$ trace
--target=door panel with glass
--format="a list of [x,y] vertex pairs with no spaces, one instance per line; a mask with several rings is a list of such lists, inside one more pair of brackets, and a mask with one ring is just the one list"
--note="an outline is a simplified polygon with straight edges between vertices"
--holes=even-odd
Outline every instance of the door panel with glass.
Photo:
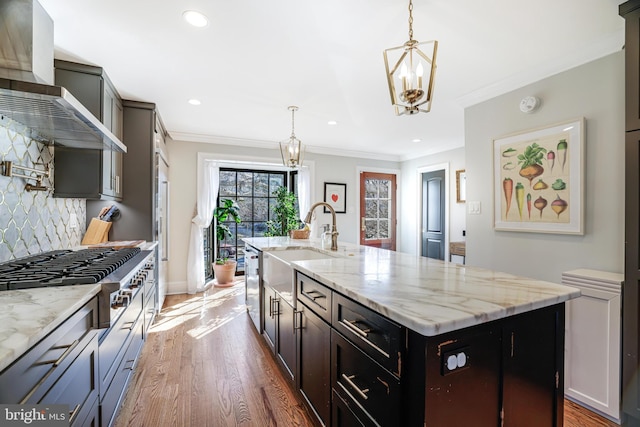
[[368,172],[360,172],[360,244],[370,246],[392,250],[396,250],[396,174],[391,174]]

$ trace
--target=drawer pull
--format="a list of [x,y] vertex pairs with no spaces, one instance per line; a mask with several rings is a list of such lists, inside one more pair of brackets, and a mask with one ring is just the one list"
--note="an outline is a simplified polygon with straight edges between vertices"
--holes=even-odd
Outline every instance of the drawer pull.
[[78,413],[81,406],[80,404],[77,404],[73,410],[74,411],[70,411],[69,416],[69,425],[72,425],[75,420],[75,418]]
[[36,366],[49,364],[53,364],[53,368],[61,364],[61,363],[76,346],[78,345],[79,341],[77,338],[72,344],[68,345],[51,347],[51,350],[66,348],[66,349],[58,359],[54,360],[50,360],[38,362],[33,365],[37,365]]
[[372,330],[368,328],[364,329],[359,328],[356,324],[359,323],[364,323],[356,320],[350,320],[344,319],[339,322],[353,332],[363,337],[368,337],[368,332],[369,334]]
[[368,339],[368,335],[371,331],[371,329],[361,329],[354,324],[358,323],[362,323],[364,322],[352,321],[344,319],[339,321],[339,323],[349,330],[353,332],[362,337],[363,341],[364,341],[373,348],[387,358],[390,358],[390,354],[385,351]]
[[[125,329],[132,330],[135,323],[136,322],[133,321],[124,323],[123,324],[121,329]],[[125,325],[129,325],[130,326],[125,326]]]
[[368,398],[367,394],[370,390],[368,388],[363,390],[356,386],[356,384],[352,381],[355,377],[355,375],[352,375],[348,376],[344,374],[341,374],[342,378],[364,399],[367,400]]
[[303,291],[301,292],[302,294],[315,302],[316,299],[326,298],[326,295],[325,295],[320,292],[316,290],[314,290],[307,292]]
[[60,365],[79,343],[77,338],[73,343],[67,346],[55,346],[51,349],[56,349],[67,348],[57,360],[52,360],[39,362],[34,365],[39,365],[52,364],[51,368],[47,372],[19,403],[22,404],[26,403],[34,393],[46,380],[51,374],[55,371],[56,367]]

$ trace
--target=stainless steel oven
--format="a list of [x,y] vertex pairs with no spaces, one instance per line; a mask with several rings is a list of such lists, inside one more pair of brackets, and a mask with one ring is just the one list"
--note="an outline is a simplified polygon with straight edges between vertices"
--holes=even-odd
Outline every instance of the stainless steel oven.
[[258,332],[262,333],[261,311],[260,296],[261,291],[260,278],[260,271],[262,262],[261,251],[258,250],[248,245],[245,245],[245,286],[247,311]]

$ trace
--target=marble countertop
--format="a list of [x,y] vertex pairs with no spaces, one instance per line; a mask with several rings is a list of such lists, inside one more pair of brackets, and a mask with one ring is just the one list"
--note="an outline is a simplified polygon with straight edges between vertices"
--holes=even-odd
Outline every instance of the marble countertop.
[[[92,285],[76,285],[6,291],[0,292],[0,372],[7,367],[79,309],[93,297],[99,293],[101,288],[100,284]],[[157,241],[142,242],[139,246],[142,250],[151,250],[157,246]],[[80,246],[72,248],[76,250],[88,248],[90,246]]]
[[5,291],[0,292],[0,344],[0,371],[2,371],[79,309],[101,290],[101,284],[92,285],[77,285]]
[[320,240],[292,239],[284,237],[244,238],[243,241],[263,251],[277,251],[308,248],[331,255],[325,259],[291,261],[291,265],[297,270],[385,316],[425,336],[432,336],[456,330],[561,303],[580,296],[578,289],[554,283],[402,253],[358,245],[339,243],[337,252],[322,250]]

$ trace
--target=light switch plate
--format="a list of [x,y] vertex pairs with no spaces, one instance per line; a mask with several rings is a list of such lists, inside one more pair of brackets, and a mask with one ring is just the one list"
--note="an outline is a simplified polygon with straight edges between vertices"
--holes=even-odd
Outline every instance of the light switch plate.
[[69,222],[69,227],[72,229],[78,228],[78,221],[77,216],[75,213],[71,213],[70,215]]
[[479,201],[468,201],[467,203],[468,209],[468,213],[472,215],[479,215],[481,212],[481,202]]

